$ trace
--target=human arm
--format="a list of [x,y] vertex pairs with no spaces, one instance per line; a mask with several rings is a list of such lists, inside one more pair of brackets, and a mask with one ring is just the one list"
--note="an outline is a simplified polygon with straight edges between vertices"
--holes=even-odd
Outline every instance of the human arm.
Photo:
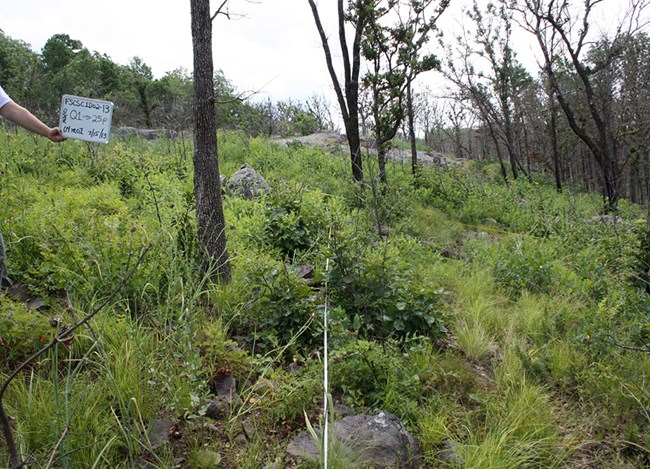
[[58,127],[49,127],[31,113],[28,110],[12,101],[8,102],[0,108],[0,116],[28,130],[48,138],[49,139],[54,142],[60,142],[66,139],[62,134]]

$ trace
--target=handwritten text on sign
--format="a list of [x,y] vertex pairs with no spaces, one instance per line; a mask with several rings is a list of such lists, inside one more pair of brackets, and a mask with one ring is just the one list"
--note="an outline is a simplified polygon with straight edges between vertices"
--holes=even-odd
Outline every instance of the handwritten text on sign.
[[63,135],[68,138],[78,139],[91,142],[102,143],[108,143],[112,120],[113,106],[112,102],[97,100],[69,95],[63,95],[61,103],[60,123],[59,126]]

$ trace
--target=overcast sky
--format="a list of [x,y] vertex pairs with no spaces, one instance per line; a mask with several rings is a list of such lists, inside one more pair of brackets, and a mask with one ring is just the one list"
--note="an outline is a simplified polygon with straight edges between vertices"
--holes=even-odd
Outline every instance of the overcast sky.
[[[89,50],[107,54],[118,64],[127,64],[132,56],[139,56],[151,67],[156,77],[179,67],[192,70],[192,56],[189,0],[0,0],[0,27],[10,38],[23,40],[39,52],[49,37],[58,33],[66,33],[82,42]],[[318,36],[307,0],[230,0],[232,20],[220,16],[214,23],[214,55],[215,69],[220,68],[240,91],[262,89],[261,97],[270,97],[274,100],[290,98],[303,99],[314,94],[323,94],[333,101],[333,94]],[[335,35],[336,0],[319,0],[319,8],[327,29]],[[441,22],[450,27],[458,24],[459,10],[470,0],[451,0],[453,9],[443,15]],[[534,67],[533,50],[529,45],[519,44],[519,58],[528,67]],[[629,0],[606,0],[609,18]],[[222,1],[212,0],[213,8],[217,7]],[[434,77],[430,76],[428,80],[437,83]]]
[[[48,38],[57,33],[66,33],[82,42],[89,50],[108,54],[116,63],[127,64],[132,56],[139,56],[151,67],[156,77],[181,66],[192,71],[192,51],[189,0],[60,0],[56,1],[32,0],[1,0],[0,27],[8,36],[25,41],[39,52]],[[244,0],[231,0],[231,20],[220,16],[214,23],[214,56],[215,68],[220,68],[239,90],[263,89],[272,99],[301,98],[320,92],[329,93],[329,79],[308,4],[306,0],[262,0],[255,2]],[[335,1],[321,0],[321,4],[331,4],[332,8],[322,8],[324,17],[335,15]],[[213,0],[214,9],[222,2]]]

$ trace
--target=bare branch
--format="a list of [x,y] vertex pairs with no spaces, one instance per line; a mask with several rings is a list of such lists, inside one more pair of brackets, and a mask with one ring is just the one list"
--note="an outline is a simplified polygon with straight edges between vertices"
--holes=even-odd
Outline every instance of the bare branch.
[[607,335],[612,341],[612,342],[615,346],[625,350],[640,352],[645,353],[650,353],[650,344],[646,344],[644,348],[637,347],[621,344],[617,341],[615,337],[611,335]]
[[17,469],[23,466],[14,441],[10,423],[2,402],[5,393],[9,385],[20,372],[31,364],[39,357],[72,335],[75,330],[86,324],[97,314],[113,300],[130,279],[143,260],[151,245],[148,245],[142,252],[136,263],[133,267],[122,280],[116,289],[94,310],[72,326],[58,334],[50,343],[33,354],[13,371],[5,381],[0,389],[0,422],[7,445],[10,457],[10,462],[13,469]]
[[228,2],[228,0],[223,0],[223,1],[216,11],[211,17],[211,21],[215,21],[214,20],[219,14],[223,14],[225,16],[230,20],[230,14],[228,10],[224,12],[221,11]]

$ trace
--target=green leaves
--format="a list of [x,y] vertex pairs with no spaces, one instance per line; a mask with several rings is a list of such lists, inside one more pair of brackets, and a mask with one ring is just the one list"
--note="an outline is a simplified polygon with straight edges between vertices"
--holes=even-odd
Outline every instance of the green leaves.
[[41,314],[23,304],[14,302],[3,295],[0,295],[0,308],[2,312],[0,316],[0,370],[11,370],[15,364],[19,364],[51,340],[53,330],[47,318]]
[[278,249],[287,259],[291,259],[299,252],[309,250],[318,239],[320,230],[325,227],[321,216],[322,207],[312,205],[307,201],[303,202],[302,194],[298,191],[286,190],[270,195],[267,199],[266,213],[267,221],[264,234],[264,239],[269,245]]
[[367,71],[361,80],[368,96],[371,123],[379,152],[379,160],[382,182],[385,182],[385,159],[386,144],[394,138],[406,114],[406,100],[407,90],[418,74],[437,67],[435,56],[422,52],[435,28],[436,19],[446,7],[446,2],[440,2],[436,14],[429,19],[425,10],[433,4],[432,0],[422,1],[412,0],[407,3],[389,0],[371,2],[360,7],[358,2],[354,7],[357,16],[363,18],[366,24],[361,44],[362,57],[368,62]]
[[316,319],[316,309],[320,301],[304,279],[298,278],[296,269],[269,261],[258,266],[259,270],[249,273],[246,277],[247,282],[251,288],[249,300],[243,306],[241,316],[234,318],[232,326],[255,337],[258,350],[267,351],[276,347],[289,347],[285,349],[288,355],[296,351],[305,355],[321,340],[319,323]]
[[551,259],[533,240],[523,239],[517,239],[505,245],[502,255],[496,260],[493,270],[495,278],[512,296],[517,297],[525,290],[534,293],[547,293],[552,285],[552,266]]
[[415,335],[435,337],[446,331],[442,317],[443,304],[442,299],[444,292],[441,288],[433,288],[421,284],[414,272],[398,265],[399,248],[398,243],[392,244],[389,240],[377,246],[361,248],[347,243],[345,247],[339,245],[334,258],[335,264],[328,277],[330,294],[334,304],[342,308],[351,324],[358,322],[361,336],[372,338],[384,338],[391,337],[404,338]]

